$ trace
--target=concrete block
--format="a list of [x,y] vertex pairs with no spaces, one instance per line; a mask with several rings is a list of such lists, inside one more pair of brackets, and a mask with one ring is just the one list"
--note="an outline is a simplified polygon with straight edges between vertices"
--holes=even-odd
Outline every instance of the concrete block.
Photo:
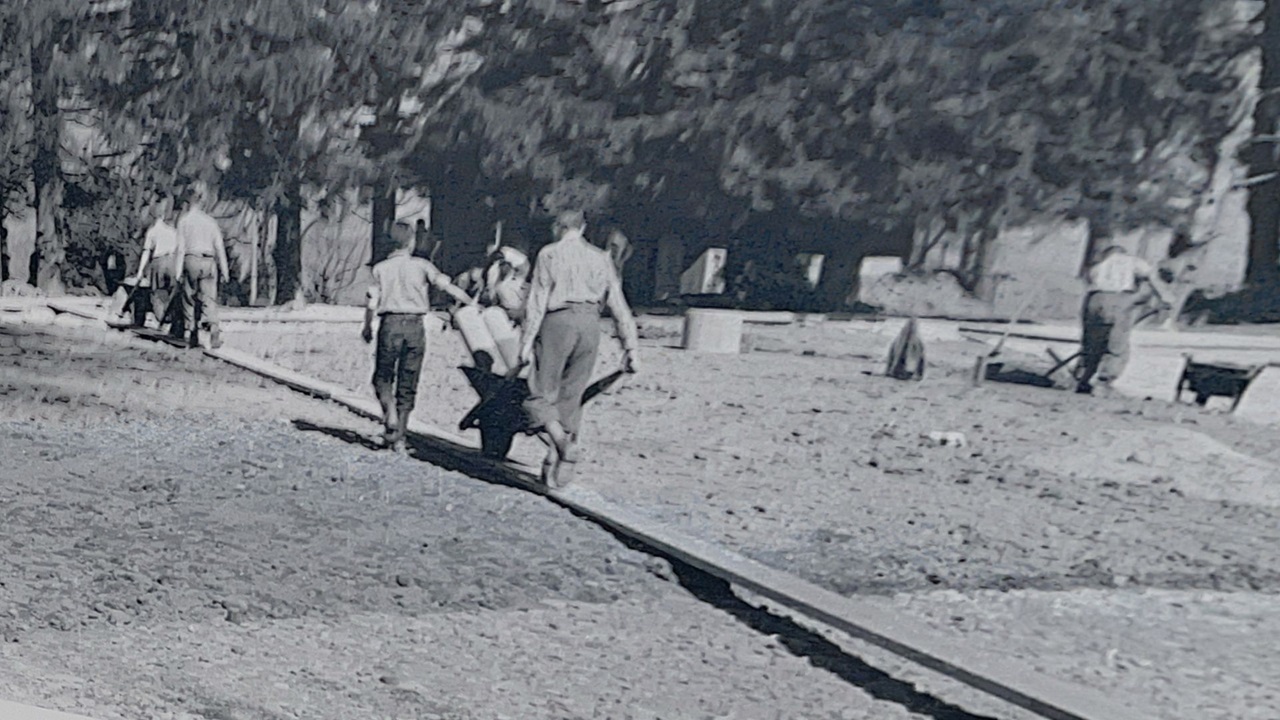
[[701,255],[697,261],[680,275],[680,293],[685,294],[719,294],[725,291],[725,283],[722,272],[727,260],[727,250],[720,248],[709,248]]
[[742,338],[743,318],[740,313],[728,310],[706,309],[690,309],[686,315],[684,329],[683,348],[697,352],[735,354],[740,352]]
[[1238,417],[1254,422],[1272,425],[1280,424],[1280,367],[1268,366],[1251,382],[1245,391],[1234,413]]
[[1131,397],[1170,401],[1174,400],[1178,384],[1185,362],[1180,352],[1172,351],[1151,351],[1135,348],[1123,373],[1112,385],[1117,392]]

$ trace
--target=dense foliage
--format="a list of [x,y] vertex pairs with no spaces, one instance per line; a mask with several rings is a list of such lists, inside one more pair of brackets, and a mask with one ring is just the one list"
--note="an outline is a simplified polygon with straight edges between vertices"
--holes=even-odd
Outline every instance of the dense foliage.
[[[445,246],[482,245],[496,220],[528,245],[542,241],[549,212],[576,205],[636,238],[685,237],[692,245],[725,244],[736,262],[785,265],[796,251],[823,251],[840,268],[868,250],[903,252],[912,267],[925,267],[931,247],[945,236],[962,247],[952,269],[970,289],[977,287],[990,243],[1002,225],[1046,214],[1086,216],[1098,233],[1145,224],[1184,225],[1204,197],[1222,138],[1239,118],[1244,94],[1238,62],[1258,31],[1256,3],[1211,0],[657,0],[231,0],[225,2],[2,0],[5,36],[31,39],[0,47],[0,207],[36,200],[44,260],[62,268],[40,281],[79,280],[61,254],[85,224],[46,216],[134,214],[150,195],[202,177],[223,195],[281,219],[274,257],[279,303],[302,291],[300,209],[358,187],[372,197],[375,251],[393,212],[397,186],[430,191]],[[78,158],[64,146],[72,110],[107,150]],[[99,222],[95,243],[136,244],[136,221]]]

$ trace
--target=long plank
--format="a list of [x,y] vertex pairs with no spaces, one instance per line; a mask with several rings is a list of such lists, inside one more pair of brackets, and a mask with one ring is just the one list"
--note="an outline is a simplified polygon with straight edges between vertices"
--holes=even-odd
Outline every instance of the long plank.
[[[1280,352],[1280,337],[1219,332],[1173,331],[1148,330],[1139,328],[1132,331],[1131,340],[1135,347],[1146,348],[1179,349],[1189,351],[1239,351]],[[1079,330],[1055,326],[1031,326],[1026,332],[1010,332],[1008,337],[1047,342],[1079,344],[1081,339]],[[960,325],[957,330],[962,333],[985,336],[1000,336],[1006,332],[1001,329]]]
[[83,716],[0,700],[0,718],[7,720],[91,720],[89,717]]
[[[1090,688],[1037,673],[1021,662],[973,648],[956,639],[943,636],[914,619],[830,591],[722,547],[683,534],[606,501],[596,493],[579,485],[550,491],[540,485],[527,467],[480,458],[474,445],[463,438],[418,421],[410,421],[409,432],[416,440],[466,463],[483,480],[493,473],[503,480],[545,494],[561,504],[638,541],[722,579],[787,606],[804,615],[1051,720],[1145,720],[1152,717]],[[307,384],[304,376],[232,350],[206,350],[214,358],[236,357],[233,364],[294,388]],[[355,395],[331,393],[329,384],[310,379],[313,394],[330,398],[366,417],[379,417],[376,402]]]

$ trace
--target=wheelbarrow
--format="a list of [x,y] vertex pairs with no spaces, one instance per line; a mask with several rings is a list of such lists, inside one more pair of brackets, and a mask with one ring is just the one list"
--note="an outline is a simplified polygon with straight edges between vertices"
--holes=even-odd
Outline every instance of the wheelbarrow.
[[[473,365],[459,367],[480,398],[459,423],[459,430],[479,429],[481,439],[481,449],[484,456],[499,459],[506,458],[516,436],[520,434],[532,435],[535,431],[522,405],[529,396],[528,380],[521,377],[525,369],[511,351],[507,329],[496,319],[496,313],[488,313],[487,323],[480,321],[480,312],[473,308],[462,308],[454,312],[454,320],[472,357]],[[583,405],[614,385],[623,374],[624,370],[617,370],[593,382],[583,393]]]
[[1181,401],[1183,394],[1189,391],[1195,394],[1195,403],[1203,408],[1214,395],[1232,398],[1232,412],[1238,406],[1246,389],[1262,370],[1264,366],[1241,365],[1222,363],[1205,363],[1195,362],[1190,354],[1184,354],[1184,366],[1178,382],[1175,401]]

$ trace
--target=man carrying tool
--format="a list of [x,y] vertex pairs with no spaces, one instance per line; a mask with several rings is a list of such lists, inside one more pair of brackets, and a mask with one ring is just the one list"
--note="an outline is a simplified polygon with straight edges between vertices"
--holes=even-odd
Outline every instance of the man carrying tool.
[[[144,246],[137,272],[131,282],[136,288],[146,280],[149,291],[151,309],[159,330],[169,321],[170,306],[178,286],[179,277],[174,274],[174,254],[177,250],[177,229],[170,223],[172,211],[172,200],[167,196],[159,199],[154,206],[154,222],[145,233]],[[181,338],[181,324],[175,321],[170,324],[170,334]]]
[[374,374],[372,380],[383,413],[385,445],[399,453],[404,451],[409,417],[415,405],[418,381],[426,347],[424,316],[430,312],[429,287],[433,284],[461,303],[468,304],[475,302],[427,259],[414,256],[415,236],[412,226],[398,221],[391,230],[396,249],[384,260],[372,266],[373,283],[369,288],[362,337],[366,343],[373,341],[373,316],[379,316]]
[[[1119,377],[1128,361],[1130,337],[1136,309],[1153,295],[1163,303],[1171,295],[1152,266],[1141,258],[1125,253],[1119,245],[1105,246],[1087,272],[1087,293],[1083,308],[1081,357],[1076,376],[1078,393],[1089,394],[1095,392],[1092,382],[1096,374],[1098,383],[1107,395],[1111,392],[1113,382]],[[1150,294],[1142,292],[1144,285],[1150,289]]]
[[520,362],[533,365],[528,382],[530,394],[524,406],[532,430],[539,431],[550,449],[542,469],[543,481],[550,487],[562,487],[572,480],[572,465],[577,462],[577,441],[582,415],[582,395],[588,386],[598,351],[600,334],[599,321],[603,304],[609,308],[624,351],[623,370],[633,374],[637,369],[636,353],[638,342],[637,326],[622,291],[621,283],[608,253],[587,242],[582,211],[563,212],[554,224],[558,240],[546,246],[537,254],[521,337]]
[[189,335],[188,347],[197,347],[201,327],[197,327],[197,316],[202,327],[207,328],[209,346],[217,349],[221,344],[217,304],[218,280],[230,278],[223,234],[215,219],[203,210],[203,189],[198,187],[189,191],[185,198],[185,210],[177,222],[177,245],[174,254],[174,276],[181,279],[181,288],[183,328]]

